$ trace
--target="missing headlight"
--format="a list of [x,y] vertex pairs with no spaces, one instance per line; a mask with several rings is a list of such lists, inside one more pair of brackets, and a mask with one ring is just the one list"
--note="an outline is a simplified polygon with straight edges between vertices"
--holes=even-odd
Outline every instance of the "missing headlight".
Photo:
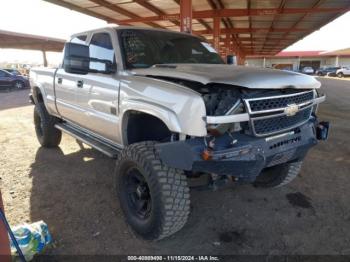
[[[238,121],[237,123],[229,123],[213,125],[208,125],[207,129],[209,134],[214,136],[218,136],[223,134],[226,132],[236,132],[242,130],[241,125]],[[235,104],[224,114],[222,115],[231,115],[241,113],[244,111],[243,105],[241,102],[241,100],[237,100]]]

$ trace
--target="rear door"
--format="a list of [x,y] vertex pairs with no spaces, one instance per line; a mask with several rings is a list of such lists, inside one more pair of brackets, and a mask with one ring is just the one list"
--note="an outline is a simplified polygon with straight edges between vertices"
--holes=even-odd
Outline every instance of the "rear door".
[[[77,105],[82,113],[79,118],[79,125],[94,133],[106,138],[112,142],[117,143],[119,142],[118,137],[120,137],[118,133],[118,128],[119,119],[117,115],[119,91],[119,81],[117,73],[110,74],[94,73],[89,73],[89,74],[79,76],[80,87],[77,90]],[[108,60],[114,64],[116,64],[116,56],[115,52],[116,48],[113,44],[111,32],[101,31],[93,34],[89,43],[90,57],[106,60]],[[102,63],[90,62],[90,68],[92,69],[101,70]]]
[[[82,114],[81,110],[77,105],[77,98],[78,82],[80,78],[80,75],[68,73],[67,74],[62,67],[57,70],[55,80],[56,102],[58,111],[61,116],[66,120],[68,120],[77,124],[80,122],[81,114]],[[78,36],[72,38],[71,42],[82,44],[86,44],[87,36],[86,34]]]

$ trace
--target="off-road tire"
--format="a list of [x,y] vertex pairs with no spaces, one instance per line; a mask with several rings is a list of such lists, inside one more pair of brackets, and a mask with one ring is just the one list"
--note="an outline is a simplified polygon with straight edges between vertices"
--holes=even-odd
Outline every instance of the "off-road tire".
[[[190,195],[186,177],[181,170],[168,167],[162,163],[155,147],[155,142],[142,142],[133,144],[125,148],[118,157],[116,165],[115,184],[119,200],[127,222],[136,234],[146,240],[159,240],[169,236],[180,230],[186,224],[190,211]],[[147,184],[149,191],[151,207],[148,217],[144,218],[138,217],[129,201],[129,194],[134,194],[127,191],[127,178],[130,174],[130,169],[138,169],[143,176]]]
[[302,164],[302,161],[296,161],[298,162],[286,163],[275,166],[267,168],[260,173],[262,174],[259,175],[254,183],[254,186],[259,187],[263,187],[268,188],[272,187],[277,188],[285,185],[289,183],[297,177],[300,172]]
[[41,146],[49,148],[56,147],[60,144],[61,139],[62,135],[62,132],[56,128],[55,129],[55,124],[56,124],[58,120],[57,118],[50,115],[49,114],[46,109],[43,103],[40,102],[35,105],[34,110],[34,122],[37,138]]

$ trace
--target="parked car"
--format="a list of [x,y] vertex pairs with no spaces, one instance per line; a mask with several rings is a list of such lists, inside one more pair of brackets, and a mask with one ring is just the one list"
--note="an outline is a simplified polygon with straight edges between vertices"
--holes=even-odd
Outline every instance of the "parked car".
[[23,75],[16,69],[3,68],[5,69],[2,69],[14,75],[18,76],[19,75]]
[[297,177],[308,150],[320,140],[326,139],[328,132],[328,123],[318,121],[316,114],[318,104],[326,99],[318,90],[321,85],[315,78],[299,73],[268,69],[227,65],[211,45],[199,37],[183,33],[156,29],[119,26],[90,31],[75,35],[65,45],[63,66],[55,69],[37,68],[30,70],[30,80],[32,89],[31,98],[34,103],[34,124],[38,140],[43,147],[56,147],[60,144],[63,131],[109,156],[116,159],[116,169],[112,172],[119,201],[127,222],[138,235],[149,240],[157,240],[172,235],[184,226],[190,213],[190,193],[187,178],[207,177],[208,187],[214,189],[234,183],[241,184],[251,183],[258,187],[279,187],[285,185]]
[[306,67],[302,68],[301,72],[305,74],[313,74],[314,73],[314,69],[311,67]]
[[22,89],[26,87],[29,87],[29,81],[28,79],[24,77],[19,75],[15,75],[7,71],[3,70],[0,69],[0,87],[5,87],[9,88]]
[[337,70],[341,68],[339,67],[322,67],[318,69],[317,69],[315,73],[316,75],[320,76],[331,75],[329,76],[335,75]]
[[350,76],[350,68],[348,67],[343,67],[341,68],[336,71],[336,75],[340,78],[343,78],[345,76]]

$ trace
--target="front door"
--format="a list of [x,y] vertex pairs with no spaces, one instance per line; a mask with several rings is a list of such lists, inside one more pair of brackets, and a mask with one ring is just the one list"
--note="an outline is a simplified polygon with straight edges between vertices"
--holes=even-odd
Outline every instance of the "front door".
[[[119,79],[115,74],[88,73],[90,74],[77,76],[80,86],[77,90],[77,105],[81,113],[79,119],[79,125],[84,128],[109,140],[115,143],[119,143],[118,124],[119,126],[118,109],[119,85]],[[100,32],[93,34],[89,45],[90,53],[90,57],[111,61],[114,65],[116,62],[114,48],[112,43],[110,34],[106,32]],[[101,70],[101,64],[94,62],[90,62],[90,69]]]
[[78,87],[77,84],[79,79],[79,75],[65,72],[64,69],[61,68],[57,70],[55,81],[56,103],[59,114],[65,119],[78,124],[81,113],[82,113],[79,107],[77,106],[76,95]]

